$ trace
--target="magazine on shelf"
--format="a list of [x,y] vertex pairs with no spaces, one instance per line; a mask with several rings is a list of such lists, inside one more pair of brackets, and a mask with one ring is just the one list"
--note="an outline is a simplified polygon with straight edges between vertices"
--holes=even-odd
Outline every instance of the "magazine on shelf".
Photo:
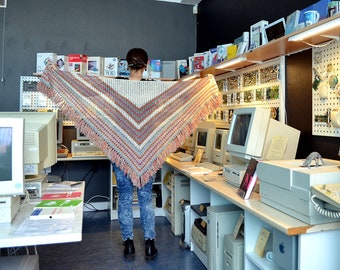
[[189,74],[189,70],[188,63],[187,59],[179,59],[181,60],[176,60],[177,77],[178,78],[179,78],[183,77]]
[[218,45],[217,48],[217,60],[218,62],[222,62],[227,59],[227,50],[228,46],[232,45],[232,43],[227,43],[229,44]]
[[227,58],[228,60],[234,58],[236,56],[237,52],[237,45],[233,44],[229,46],[228,45],[227,52]]
[[249,162],[244,175],[241,183],[239,189],[238,187],[237,193],[244,199],[249,199],[257,180],[257,176],[256,169],[258,162],[256,159],[251,158],[251,160]]
[[236,55],[240,55],[244,53],[248,50],[249,44],[249,32],[247,31],[245,32],[243,32],[242,36],[234,40],[234,44],[237,45],[237,50]]
[[249,49],[251,50],[261,46],[265,44],[265,26],[268,25],[268,21],[262,20],[250,26],[250,47]]
[[194,72],[199,72],[205,69],[203,68],[206,68],[207,54],[207,53],[205,52],[201,52],[203,53],[194,53]]
[[295,31],[299,22],[300,14],[300,10],[299,10],[294,11],[294,12],[287,16],[286,20],[286,24],[285,35],[287,35]]

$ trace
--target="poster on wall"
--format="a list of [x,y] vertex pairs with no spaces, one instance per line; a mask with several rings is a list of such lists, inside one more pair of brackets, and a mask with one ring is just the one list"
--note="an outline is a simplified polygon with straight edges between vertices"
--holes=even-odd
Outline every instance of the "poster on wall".
[[0,0],[0,8],[6,8],[7,6],[7,0]]

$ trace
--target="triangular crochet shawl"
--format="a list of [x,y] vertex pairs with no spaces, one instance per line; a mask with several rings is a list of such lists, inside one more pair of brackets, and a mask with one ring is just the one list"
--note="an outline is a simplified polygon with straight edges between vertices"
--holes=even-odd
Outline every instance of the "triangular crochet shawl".
[[77,127],[107,155],[109,159],[113,162],[129,176],[135,186],[141,187],[159,170],[169,154],[175,151],[197,127],[199,122],[207,118],[208,114],[217,109],[221,104],[222,100],[216,83],[212,75],[199,79],[175,82],[153,81],[141,81],[125,80],[103,77],[83,75],[65,72],[48,67],[44,72],[38,84],[37,89],[51,99],[68,119],[74,122]]

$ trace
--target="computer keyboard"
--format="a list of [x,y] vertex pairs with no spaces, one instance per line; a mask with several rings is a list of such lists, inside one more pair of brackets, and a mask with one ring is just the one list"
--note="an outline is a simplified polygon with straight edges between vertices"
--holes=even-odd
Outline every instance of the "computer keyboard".
[[219,171],[223,170],[223,166],[218,165],[213,163],[207,162],[203,162],[201,163],[197,163],[196,166],[201,167],[203,167],[209,169],[213,171]]
[[192,161],[193,157],[192,155],[182,152],[178,152],[174,153],[171,153],[169,157],[174,159],[178,161],[187,162]]
[[312,193],[318,198],[340,209],[340,183],[336,183],[334,184],[322,184],[312,185],[311,187],[312,189]]
[[99,151],[80,151],[78,152],[72,152],[72,157],[77,157],[81,158],[82,157],[86,158],[87,157],[98,157],[107,156],[103,153],[105,152]]

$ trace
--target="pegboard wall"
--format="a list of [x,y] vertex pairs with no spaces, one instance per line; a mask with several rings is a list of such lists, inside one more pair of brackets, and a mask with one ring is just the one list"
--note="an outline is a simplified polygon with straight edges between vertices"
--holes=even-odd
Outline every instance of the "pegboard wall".
[[312,107],[313,113],[312,117],[313,135],[336,137],[340,137],[340,84],[339,80],[340,68],[340,42],[334,39],[332,42],[322,47],[313,47],[313,82]]
[[223,106],[216,111],[210,116],[209,120],[213,120],[217,121],[217,125],[222,126],[221,121],[226,122],[227,128],[230,123],[233,111],[235,108],[244,107],[259,107],[270,108],[272,113],[271,117],[277,120],[284,122],[285,115],[284,104],[284,67],[284,58],[280,57],[266,62],[253,65],[251,67],[242,69],[237,71],[224,74],[216,77],[216,80],[222,95],[223,101]]
[[36,76],[20,76],[20,111],[26,112],[35,111],[54,111],[58,114],[58,118],[63,118],[63,125],[73,126],[74,124],[73,122],[68,120],[62,116],[58,108],[51,100],[41,93],[37,91],[37,83],[41,80]]

